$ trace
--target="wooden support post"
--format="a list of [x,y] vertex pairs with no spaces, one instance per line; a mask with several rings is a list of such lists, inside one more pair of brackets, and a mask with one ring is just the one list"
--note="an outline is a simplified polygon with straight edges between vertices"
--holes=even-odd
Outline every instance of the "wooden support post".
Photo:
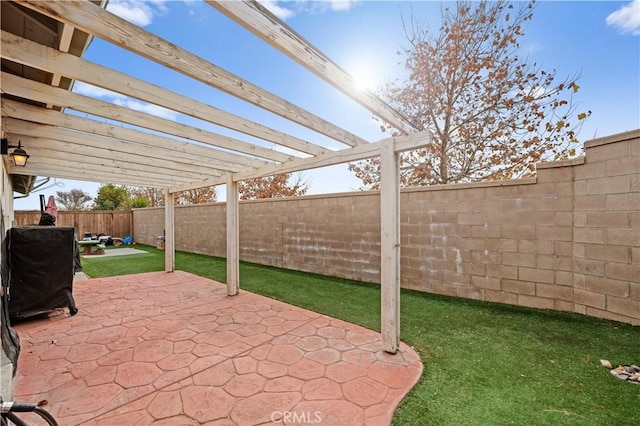
[[175,209],[174,204],[175,194],[165,189],[165,233],[164,237],[165,239],[164,243],[165,253],[165,272],[173,272],[175,269],[175,240],[174,211]]
[[399,345],[400,319],[400,214],[400,192],[399,155],[395,152],[394,139],[382,140],[380,157],[381,169],[380,185],[381,213],[381,324],[384,351],[391,353],[396,353]]
[[233,174],[229,174],[227,181],[226,194],[227,203],[226,208],[227,234],[227,257],[226,261],[227,273],[227,290],[229,296],[234,296],[238,294],[239,290],[239,212],[238,189],[238,183],[233,180]]

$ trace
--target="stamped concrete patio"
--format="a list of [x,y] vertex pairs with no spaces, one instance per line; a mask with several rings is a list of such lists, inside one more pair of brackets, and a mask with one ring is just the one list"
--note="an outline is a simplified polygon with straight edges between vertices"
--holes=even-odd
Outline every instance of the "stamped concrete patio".
[[269,424],[388,425],[396,407],[420,377],[422,365],[417,353],[403,343],[395,356],[381,351],[381,336],[377,333],[352,324],[244,291],[234,298],[226,297],[226,285],[179,271],[172,273],[152,273],[82,281],[74,283],[74,295],[80,312],[72,318],[65,312],[43,319],[16,324],[22,345],[13,399],[25,402],[48,401],[47,409],[64,425],[188,425],[192,424],[241,425]]

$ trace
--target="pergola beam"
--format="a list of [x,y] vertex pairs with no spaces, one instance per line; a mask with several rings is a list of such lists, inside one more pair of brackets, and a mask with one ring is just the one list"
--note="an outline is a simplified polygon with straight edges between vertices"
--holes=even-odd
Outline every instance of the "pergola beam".
[[[381,142],[377,142],[332,152],[306,159],[300,159],[283,164],[277,165],[267,165],[252,171],[240,172],[234,174],[234,180],[239,181],[284,173],[290,173],[362,160],[380,155],[380,146]],[[396,152],[400,152],[417,149],[430,145],[433,139],[433,135],[430,131],[426,130],[421,132],[392,138],[387,138],[394,140],[393,146]],[[205,186],[216,185],[220,185],[225,183],[225,178],[216,178],[205,181]],[[188,186],[175,186],[170,190],[174,191],[193,189],[197,187],[186,185]]]
[[[108,166],[118,169],[135,170],[160,171],[165,174],[180,176],[185,181],[192,182],[201,176],[195,171],[187,172],[182,168],[176,168],[170,161],[166,160],[144,158],[122,152],[116,152],[106,149],[79,147],[63,142],[56,143],[52,140],[47,140],[40,138],[16,138],[21,140],[24,145],[28,146],[30,155],[43,160],[50,159],[65,161],[71,163],[73,167],[86,167],[88,173],[93,166]],[[209,170],[208,174],[213,174]]]
[[295,157],[273,150],[176,122],[93,98],[15,76],[2,71],[2,77],[0,81],[3,92],[16,96],[58,106],[65,107],[150,130],[178,136],[205,144],[275,161],[282,162],[290,161]]
[[315,155],[323,153],[326,149],[307,141],[249,120],[136,78],[34,42],[4,31],[2,31],[2,56],[9,60],[60,75],[117,93],[131,97],[218,125],[270,142],[308,154]]
[[[58,34],[59,32],[58,50],[62,52],[68,52],[69,50],[75,29],[71,26],[60,23]],[[62,74],[57,72],[52,72],[51,85],[54,86],[59,86],[62,78]],[[51,108],[53,105],[47,105],[47,108]],[[5,46],[2,39],[3,51]]]
[[36,0],[17,0],[19,4],[62,22],[69,24],[89,34],[100,38],[181,73],[253,104],[349,146],[359,145],[368,142],[363,139],[231,73],[111,13],[90,2],[54,1],[45,2]]
[[359,89],[351,76],[324,54],[266,8],[256,1],[249,0],[241,1],[220,1],[206,0],[207,3],[295,61],[373,113],[405,134],[413,132],[417,130],[409,121],[383,101],[368,90]]
[[[80,180],[104,181],[105,177],[121,174],[125,176],[146,178],[150,180],[157,179],[159,183],[169,183],[178,180],[184,182],[190,182],[194,180],[183,177],[170,176],[160,170],[155,171],[139,170],[131,170],[130,168],[119,166],[106,159],[106,164],[98,164],[84,165],[80,162],[76,162],[72,163],[68,160],[62,160],[58,159],[32,156],[29,160],[27,166],[32,166],[33,170],[37,167],[48,168],[55,167],[61,170],[67,170],[71,173],[74,167],[78,169],[77,174]],[[26,171],[32,168],[25,167]],[[91,176],[95,176],[94,180]],[[75,157],[79,160],[81,158]]]
[[[149,157],[143,147],[138,148],[127,143],[114,141],[87,133],[80,133],[76,131],[27,122],[10,118],[3,118],[3,127],[7,133],[20,140],[24,136],[52,142],[48,145],[40,141],[34,141],[34,148],[53,149],[57,146],[54,141],[59,141],[67,143],[67,147],[77,146],[75,152],[84,153],[90,158],[98,153],[86,153],[86,147],[96,150],[100,150],[118,167],[117,161],[126,162],[129,170],[136,170],[154,172],[165,176],[173,171],[177,180],[188,181],[201,181],[207,178],[215,178],[222,175],[220,171],[212,168],[207,171],[202,166],[202,162],[198,163],[192,167],[189,163],[173,162],[166,171],[155,162],[153,156]],[[76,164],[68,163],[68,168],[78,168]],[[202,173],[198,173],[193,169],[199,167]],[[139,156],[140,161],[136,161],[135,156]],[[167,164],[167,160],[158,160]],[[73,152],[72,148],[66,152]],[[78,140],[82,142],[76,144]]]
[[[26,122],[34,122],[51,126],[60,127],[110,138],[109,144],[129,152],[152,157],[169,156],[186,162],[207,164],[212,168],[234,172],[258,167],[267,164],[263,161],[240,155],[232,154],[207,147],[149,133],[136,130],[52,110],[48,110],[14,101],[3,99],[1,107],[3,119],[10,125],[18,126],[19,121],[11,121],[11,117]],[[71,141],[78,145],[97,146],[91,140],[82,138]],[[103,146],[105,142],[99,139],[98,146]],[[28,124],[22,127],[28,129]],[[134,142],[135,144],[125,143]]]
[[140,173],[127,171],[102,171],[89,175],[86,169],[70,170],[69,166],[62,166],[54,164],[48,162],[43,164],[31,158],[25,167],[18,167],[5,164],[8,174],[14,174],[36,176],[43,176],[92,182],[107,182],[116,184],[141,186],[161,188],[168,188],[174,181],[169,177],[163,178],[162,176],[156,175],[150,177],[144,176]]

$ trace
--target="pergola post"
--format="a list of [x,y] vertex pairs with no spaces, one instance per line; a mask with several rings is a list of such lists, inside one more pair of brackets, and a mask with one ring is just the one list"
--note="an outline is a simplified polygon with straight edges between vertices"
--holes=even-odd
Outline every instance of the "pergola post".
[[238,294],[239,290],[239,212],[238,189],[238,183],[233,180],[233,174],[229,174],[226,189],[226,204],[227,250],[226,269],[227,267],[227,292],[229,296],[234,296]]
[[175,269],[175,238],[174,213],[175,209],[174,205],[175,197],[175,193],[170,192],[167,188],[165,191],[165,233],[164,237],[165,259],[165,272],[173,272]]
[[381,142],[380,161],[381,166],[380,185],[381,213],[380,217],[381,223],[381,325],[383,344],[383,349],[390,353],[396,353],[399,345],[400,319],[400,246],[399,242],[400,230],[400,191],[399,154],[395,152],[394,139],[390,138]]

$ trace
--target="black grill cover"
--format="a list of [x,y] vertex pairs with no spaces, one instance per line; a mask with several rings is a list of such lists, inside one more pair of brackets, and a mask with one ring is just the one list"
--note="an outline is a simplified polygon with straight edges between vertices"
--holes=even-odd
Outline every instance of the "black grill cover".
[[12,319],[25,317],[60,308],[69,307],[71,314],[77,313],[72,293],[76,247],[75,229],[70,227],[40,226],[31,227],[15,227],[8,230],[6,241],[9,282],[8,294],[9,315]]
[[[11,324],[8,311],[8,297],[7,299],[8,289],[7,257],[6,250],[2,250],[0,275],[2,279],[2,294],[0,308],[0,336],[2,343],[2,349],[13,365],[13,376],[15,376],[17,369],[17,364],[20,351],[20,340],[18,334],[10,325]],[[0,220],[0,229],[2,229],[0,235],[4,236],[5,234],[3,227],[4,221]],[[5,244],[4,238],[1,244]]]

